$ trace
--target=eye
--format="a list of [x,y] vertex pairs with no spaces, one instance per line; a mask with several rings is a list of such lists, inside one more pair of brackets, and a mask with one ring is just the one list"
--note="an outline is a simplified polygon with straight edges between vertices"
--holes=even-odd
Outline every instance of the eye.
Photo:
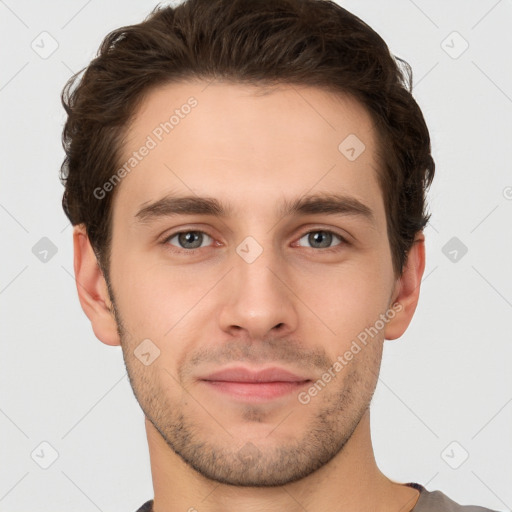
[[327,230],[311,230],[304,234],[299,240],[299,242],[304,239],[306,239],[308,244],[311,244],[308,246],[312,248],[325,249],[330,249],[332,248],[331,244],[336,237],[341,242],[337,244],[333,247],[347,243],[345,239],[341,236],[331,231]]
[[[212,244],[213,238],[203,231],[197,230],[185,230],[171,234],[162,242],[164,245],[171,246],[178,252],[185,252],[192,253],[197,249],[207,247]],[[338,246],[349,244],[346,239],[340,235],[330,230],[316,229],[318,230],[311,230],[303,234],[299,240],[298,245],[315,249],[322,249],[326,251],[333,250],[337,250]],[[308,245],[303,245],[304,242],[300,243],[305,239]],[[332,245],[337,238],[339,243]]]
[[[187,249],[191,250],[195,249],[209,245],[203,245],[204,241],[209,239],[211,244],[212,237],[201,231],[194,231],[190,230],[188,231],[183,231],[175,233],[169,236],[164,242],[177,247],[180,249]],[[175,245],[171,240],[176,239],[178,245]]]

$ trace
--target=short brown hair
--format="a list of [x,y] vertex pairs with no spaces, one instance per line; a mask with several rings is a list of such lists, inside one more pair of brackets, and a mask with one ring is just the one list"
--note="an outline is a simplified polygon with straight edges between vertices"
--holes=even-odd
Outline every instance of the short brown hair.
[[61,179],[64,184],[63,207],[72,224],[84,224],[102,270],[108,280],[111,238],[112,201],[115,191],[98,200],[92,193],[114,175],[119,166],[123,135],[137,106],[150,89],[163,84],[193,79],[220,79],[237,83],[265,86],[283,84],[312,86],[353,96],[368,110],[378,131],[381,166],[377,175],[385,205],[388,235],[395,275],[400,276],[417,232],[423,229],[430,217],[426,212],[426,191],[433,179],[435,166],[431,153],[429,133],[420,108],[412,96],[412,71],[406,62],[392,55],[383,39],[360,19],[330,0],[188,0],[175,7],[156,7],[143,23],[116,29],[105,37],[95,59],[83,70],[69,79],[62,93],[62,101],[68,116],[62,136],[66,156],[61,168]]

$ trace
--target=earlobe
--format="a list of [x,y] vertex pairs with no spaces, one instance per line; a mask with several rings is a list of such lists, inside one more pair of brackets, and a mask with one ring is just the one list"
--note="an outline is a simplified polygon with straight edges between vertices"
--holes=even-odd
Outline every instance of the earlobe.
[[73,233],[74,255],[74,268],[76,285],[81,306],[91,323],[95,335],[99,340],[108,345],[120,345],[120,341],[116,322],[111,309],[111,304],[105,279],[98,263],[87,234],[84,224],[82,224],[74,227]]
[[399,338],[405,332],[411,321],[418,303],[422,276],[425,268],[425,238],[423,232],[418,232],[414,242],[408,254],[406,263],[401,276],[396,283],[394,295],[394,299],[390,305],[399,304],[400,307],[395,306],[396,315],[387,324],[385,330],[385,339],[393,340]]

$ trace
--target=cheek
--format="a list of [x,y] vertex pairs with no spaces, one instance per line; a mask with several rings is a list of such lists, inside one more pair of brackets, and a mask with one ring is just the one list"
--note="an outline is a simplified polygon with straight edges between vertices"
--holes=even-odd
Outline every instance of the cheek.
[[175,266],[165,263],[149,263],[149,258],[143,256],[131,255],[123,259],[116,269],[115,291],[117,306],[124,321],[133,334],[143,338],[147,337],[163,344],[173,338],[198,317],[211,302],[203,297],[213,287],[219,278],[219,268],[201,269],[183,266]]
[[314,332],[324,332],[326,337],[332,337],[336,344],[348,344],[362,331],[367,327],[374,325],[380,314],[385,312],[388,306],[387,300],[391,289],[390,270],[383,264],[378,263],[362,265],[355,262],[346,264],[308,276],[303,275],[296,281],[295,290],[301,290],[297,294],[307,306],[311,313],[304,309],[305,314],[314,318],[312,325]]

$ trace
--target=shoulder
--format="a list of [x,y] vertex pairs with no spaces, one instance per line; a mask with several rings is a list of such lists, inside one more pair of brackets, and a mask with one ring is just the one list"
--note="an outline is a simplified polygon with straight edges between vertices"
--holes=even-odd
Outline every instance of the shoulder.
[[493,510],[479,506],[469,505],[460,505],[451,499],[441,491],[429,491],[424,487],[419,484],[407,484],[421,491],[420,495],[416,504],[411,512],[498,512]]
[[[417,489],[420,491],[420,495],[416,504],[411,512],[498,512],[490,509],[478,506],[468,505],[463,506],[450,499],[449,497],[440,491],[429,491],[424,487],[419,484],[411,483],[408,485]],[[153,504],[153,500],[149,500],[139,508],[136,512],[152,512]]]
[[149,500],[140,507],[136,512],[152,512],[153,510],[153,500]]

